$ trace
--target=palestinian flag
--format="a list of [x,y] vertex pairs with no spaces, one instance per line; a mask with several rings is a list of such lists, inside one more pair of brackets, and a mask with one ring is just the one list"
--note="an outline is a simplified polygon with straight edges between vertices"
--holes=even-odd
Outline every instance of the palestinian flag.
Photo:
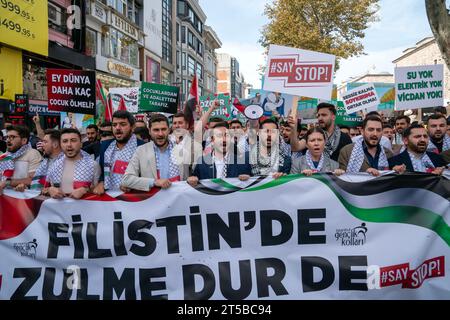
[[198,76],[194,75],[189,93],[189,95],[184,109],[184,113],[190,124],[190,126],[192,126],[194,122],[194,117],[196,108],[199,103],[198,86],[198,82],[197,77]]
[[96,89],[97,95],[99,99],[102,103],[105,109],[104,117],[105,121],[111,121],[112,119],[112,106],[106,95],[101,82],[99,78],[96,81]]

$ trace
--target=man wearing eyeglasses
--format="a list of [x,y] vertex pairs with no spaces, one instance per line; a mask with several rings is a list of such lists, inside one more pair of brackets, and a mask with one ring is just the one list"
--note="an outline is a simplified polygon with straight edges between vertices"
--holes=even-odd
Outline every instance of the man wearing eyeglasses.
[[24,191],[26,187],[30,185],[32,178],[42,159],[40,153],[36,150],[31,148],[29,141],[30,137],[30,132],[26,127],[20,126],[9,126],[7,129],[6,139],[7,145],[7,152],[0,156],[0,194],[2,194],[4,189],[9,186],[13,188],[17,191]]

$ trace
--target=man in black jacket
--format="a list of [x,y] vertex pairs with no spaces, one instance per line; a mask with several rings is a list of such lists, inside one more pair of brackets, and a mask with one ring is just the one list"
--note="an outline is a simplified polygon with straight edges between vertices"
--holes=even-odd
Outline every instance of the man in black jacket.
[[429,141],[429,137],[426,129],[420,125],[412,125],[403,132],[403,141],[406,146],[406,150],[398,155],[388,159],[390,168],[398,172],[402,172],[406,171],[413,172],[419,172],[430,173],[438,175],[441,175],[444,169],[445,164],[440,155],[426,151]]

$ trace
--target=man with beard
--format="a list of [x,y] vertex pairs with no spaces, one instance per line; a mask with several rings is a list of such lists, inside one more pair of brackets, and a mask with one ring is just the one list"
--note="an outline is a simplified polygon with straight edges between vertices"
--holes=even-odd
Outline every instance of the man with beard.
[[81,150],[82,145],[80,132],[74,128],[66,128],[61,131],[61,137],[60,144],[65,156],[56,159],[50,168],[47,175],[46,180],[49,184],[48,193],[53,199],[60,199],[64,197],[69,197],[75,199],[80,199],[97,183],[100,172],[98,164],[85,152]]
[[43,148],[44,159],[36,171],[31,184],[31,189],[42,189],[42,194],[47,194],[48,189],[48,185],[46,179],[49,170],[54,162],[58,159],[64,156],[61,148],[60,143],[61,134],[59,130],[52,129],[44,130],[44,136],[42,142],[42,150]]
[[[336,108],[333,104],[327,103],[320,103],[317,107],[317,116],[319,127],[324,130],[327,136],[327,139],[324,152],[333,160],[337,161],[341,150],[345,146],[352,143],[350,136],[344,133],[342,133],[335,123],[336,115]],[[291,151],[302,151],[306,149],[306,142],[304,139],[297,141],[297,137],[295,134],[291,139]],[[292,119],[292,116],[289,116],[289,123],[297,123],[297,119]]]
[[197,160],[193,173],[193,175],[188,178],[187,181],[191,186],[196,186],[199,180],[218,178],[234,178],[238,177],[242,181],[248,180],[251,175],[251,168],[249,162],[249,156],[247,151],[243,153],[239,152],[236,154],[232,152],[230,141],[231,138],[228,132],[229,125],[225,122],[221,122],[216,124],[214,128],[211,132],[211,138],[212,152]]
[[401,153],[400,154],[389,159],[389,166],[396,171],[401,173],[405,171],[414,172],[424,172],[441,175],[444,169],[445,164],[440,155],[426,151],[429,140],[428,134],[425,128],[420,125],[412,125],[404,131],[404,140],[403,142],[406,146],[406,150]]
[[6,139],[7,145],[7,152],[0,156],[0,194],[2,194],[4,188],[8,186],[12,187],[17,191],[23,191],[25,186],[29,186],[36,170],[39,166],[42,159],[40,153],[36,150],[31,148],[29,141],[30,137],[30,132],[26,127],[20,126],[9,126],[7,129]]
[[358,139],[355,143],[345,146],[341,151],[339,157],[339,168],[349,173],[364,172],[368,173],[374,176],[380,176],[379,170],[388,170],[389,168],[388,158],[393,156],[392,152],[387,148],[380,145],[380,141],[382,136],[382,121],[379,116],[372,115],[365,118],[363,122],[363,132],[362,139]]
[[87,142],[86,140],[83,144],[83,148],[84,148],[93,143],[94,143],[99,140],[99,130],[98,126],[94,124],[91,124],[87,126],[86,130]]
[[112,125],[110,121],[106,121],[102,123],[101,122],[98,132],[98,139],[84,146],[82,149],[89,154],[94,156],[94,159],[97,160],[100,155],[101,143],[102,142],[100,141],[113,139],[112,130]]
[[125,192],[129,190],[120,186],[123,176],[130,160],[134,154],[138,146],[142,145],[146,142],[137,139],[137,138],[133,133],[135,122],[134,116],[129,112],[125,110],[115,111],[112,117],[112,127],[114,139],[103,141],[101,143],[101,148],[99,160],[101,171],[101,175],[98,184],[93,191],[94,194],[101,195],[105,193],[105,190],[121,190]]
[[293,152],[291,146],[291,140],[294,129],[296,133],[293,133],[298,135],[301,129],[301,124],[297,122],[297,126],[291,127],[289,121],[283,121],[280,123],[281,133],[282,140],[280,140],[281,144],[280,147],[282,150],[285,156],[290,157],[293,159],[302,156],[302,152]]
[[289,174],[291,167],[291,157],[283,152],[280,147],[280,139],[278,123],[270,118],[261,122],[258,134],[259,141],[254,144],[250,145],[250,163],[252,167],[252,175],[256,176],[261,175],[272,175],[275,179],[285,174]]
[[123,187],[135,190],[148,191],[154,186],[166,189],[170,187],[173,181],[185,180],[188,174],[189,168],[189,164],[185,164],[176,157],[175,144],[169,140],[169,121],[164,115],[156,114],[150,119],[150,133],[152,141],[137,148],[135,153],[131,159],[123,177],[121,185]]
[[439,154],[450,149],[450,137],[446,133],[447,125],[445,116],[441,114],[434,114],[428,117],[427,124],[428,133],[430,138],[428,146],[427,151]]
[[411,121],[409,117],[404,115],[400,116],[398,116],[395,120],[395,133],[394,142],[392,143],[396,144],[403,145],[403,133],[406,128],[410,125]]

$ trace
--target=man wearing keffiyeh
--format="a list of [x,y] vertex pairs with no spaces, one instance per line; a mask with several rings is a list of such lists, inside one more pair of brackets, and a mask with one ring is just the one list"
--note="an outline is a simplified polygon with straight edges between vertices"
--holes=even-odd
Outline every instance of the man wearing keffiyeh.
[[49,171],[46,179],[50,185],[48,192],[51,197],[55,199],[60,199],[67,196],[76,199],[80,199],[89,191],[91,187],[97,183],[100,170],[98,164],[85,152],[81,150],[82,146],[81,135],[77,129],[71,128],[66,128],[61,131],[61,147],[64,153],[64,156],[56,160]]
[[432,152],[439,154],[450,149],[450,136],[446,135],[447,128],[447,124],[445,116],[441,114],[434,114],[428,117],[427,123],[427,127],[430,140],[428,146],[427,151]]
[[127,189],[120,186],[124,174],[130,160],[134,154],[138,146],[144,144],[144,141],[137,139],[133,132],[135,124],[135,119],[133,115],[127,111],[123,110],[114,112],[112,120],[112,127],[114,139],[102,141],[100,151],[99,163],[101,170],[101,174],[98,185],[94,188],[93,193],[99,195],[103,194],[106,190],[116,190],[128,191]]
[[400,154],[389,159],[390,168],[398,172],[402,172],[406,171],[411,172],[417,172],[430,173],[440,175],[443,173],[445,167],[445,163],[440,155],[426,151],[429,140],[429,137],[426,129],[420,125],[416,124],[412,125],[404,131],[404,137],[403,142],[406,146],[406,150],[401,153]]
[[47,194],[48,190],[48,184],[46,180],[47,175],[50,168],[56,160],[64,156],[60,144],[60,140],[61,134],[59,130],[49,129],[44,132],[44,136],[42,141],[43,147],[44,159],[36,171],[31,184],[30,189],[42,189],[42,194]]
[[291,167],[291,157],[283,152],[280,148],[280,140],[278,123],[275,120],[267,119],[261,122],[258,134],[259,141],[250,146],[250,162],[252,169],[252,174],[256,176],[261,175],[271,175],[275,178],[277,178],[284,174],[289,174]]
[[30,133],[26,127],[20,126],[11,126],[7,128],[6,141],[7,139],[7,152],[0,156],[0,194],[2,194],[4,189],[8,186],[12,187],[17,191],[24,191],[26,187],[31,184],[31,179],[39,165],[42,158],[38,151],[34,149],[32,149],[29,143]]
[[361,138],[356,138],[355,143],[346,146],[340,151],[339,161],[340,169],[344,170],[349,173],[364,172],[377,176],[380,174],[379,171],[389,169],[388,158],[393,156],[392,152],[388,149],[382,146],[380,142],[382,135],[382,120],[377,116],[373,115],[365,118],[363,122],[363,134]]
[[[345,146],[352,143],[350,136],[344,133],[342,133],[335,123],[337,113],[336,108],[333,104],[323,102],[317,105],[317,116],[319,127],[324,130],[327,136],[327,141],[325,147],[325,151],[329,158],[337,162],[341,149]],[[291,147],[292,151],[302,151],[306,149],[306,141],[303,139],[299,141],[294,134],[291,140]],[[293,129],[297,125],[297,119],[293,119],[290,115],[288,121]]]

